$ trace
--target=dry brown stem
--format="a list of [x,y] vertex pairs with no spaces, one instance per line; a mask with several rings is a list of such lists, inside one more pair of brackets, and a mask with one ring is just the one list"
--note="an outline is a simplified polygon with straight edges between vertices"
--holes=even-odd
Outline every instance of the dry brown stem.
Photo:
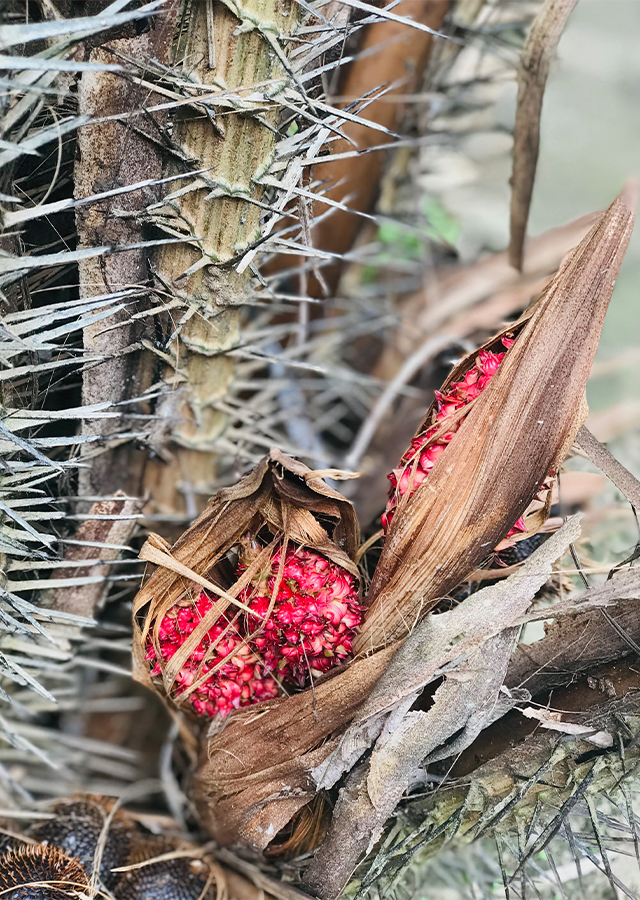
[[[552,715],[558,717],[560,725],[576,725],[602,727],[611,724],[611,714],[617,706],[629,713],[637,715],[640,686],[640,674],[625,658],[601,664],[594,660],[580,672],[576,672],[563,686],[556,688],[547,695],[539,694],[536,700],[542,710],[550,708]],[[523,716],[519,710],[514,710],[485,730],[472,745],[465,750],[455,762],[451,774],[454,778],[481,777],[483,767],[491,762],[497,774],[501,760],[510,753],[526,753],[530,745],[537,738],[531,734],[541,728],[539,720]],[[577,754],[594,750],[586,740],[575,748]],[[611,735],[616,732],[615,725],[611,730]],[[549,733],[549,739],[554,740],[553,735]]]
[[636,511],[640,510],[640,483],[631,472],[618,461],[612,455],[594,436],[586,427],[582,426],[577,435],[576,442],[592,461],[615,485],[626,498]]
[[[407,106],[402,97],[415,91],[428,61],[434,38],[430,34],[400,23],[388,20],[367,26],[357,59],[350,65],[341,87],[341,92],[350,103],[383,86],[387,88],[380,98],[366,104],[360,115],[364,119],[396,132]],[[313,168],[313,178],[332,185],[325,195],[335,201],[346,201],[350,210],[369,213],[375,201],[384,164],[384,151],[321,162]],[[361,219],[348,210],[336,210],[312,228],[312,243],[314,247],[337,254],[344,254],[352,247],[361,226]],[[440,29],[449,5],[448,0],[402,0],[393,10],[395,15],[406,16],[434,30]],[[351,150],[370,151],[380,142],[380,132],[360,123],[346,121],[340,128],[349,140],[338,140],[332,144],[332,154],[337,156]],[[338,264],[322,270],[325,280],[334,288],[341,272]],[[327,210],[320,196],[314,204],[316,214]]]
[[511,659],[504,683],[510,688],[524,687],[533,695],[570,682],[576,674],[589,671],[596,666],[618,659],[622,656],[634,652],[633,647],[640,639],[640,610],[637,602],[640,598],[640,576],[637,570],[630,570],[615,577],[604,585],[584,592],[580,597],[581,602],[572,604],[570,610],[556,612],[554,607],[549,612],[553,622],[545,625],[545,635],[542,640],[518,646]]
[[[96,502],[90,507],[88,519],[81,524],[74,538],[79,542],[90,542],[94,545],[71,544],[67,547],[64,557],[66,562],[87,560],[87,565],[71,570],[74,577],[105,578],[110,570],[108,563],[117,559],[121,551],[115,545],[126,546],[137,523],[137,516],[141,511],[142,505],[138,500],[126,497],[122,492],[117,492],[114,499]],[[109,585],[102,580],[95,584],[86,584],[68,587],[53,588],[47,592],[45,605],[51,608],[87,618],[94,618]],[[52,570],[51,579],[69,578],[69,568]],[[99,543],[107,546],[98,547]]]
[[[137,312],[151,305],[144,289],[149,281],[146,250],[138,249],[79,261],[81,296],[87,298],[135,288],[130,304],[108,320],[109,325],[119,324],[118,328],[105,328],[104,319],[84,328],[84,348],[91,356],[101,355],[105,361],[83,370],[83,404],[115,402],[140,396],[152,380],[153,358],[134,347],[144,338],[148,326],[131,318],[131,306]],[[159,137],[164,118],[150,113],[145,117],[114,119],[81,127],[78,137],[79,159],[75,168],[75,198],[80,198],[162,176],[162,155]],[[76,215],[79,249],[109,245],[120,246],[144,241],[140,217],[153,196],[153,188],[135,190],[78,208]],[[94,71],[84,73],[79,86],[79,113],[99,118],[112,117],[158,102],[158,97],[132,79],[127,80],[118,73]],[[123,487],[130,495],[139,493],[145,454],[135,450],[130,441],[108,443],[98,452],[91,448],[91,467],[79,470],[83,493],[108,495]],[[123,59],[169,62],[177,3],[172,0],[164,14],[157,17],[146,34],[117,40],[90,52],[90,62],[112,64]],[[111,434],[123,430],[122,419],[84,420],[84,434]]]
[[538,157],[542,101],[551,62],[569,17],[578,0],[546,0],[534,21],[522,52],[518,73],[518,97],[514,137],[511,210],[511,238],[509,250],[509,259],[512,266],[522,269],[523,249]]
[[[535,699],[537,704],[562,712],[565,719],[569,713],[583,714],[612,700],[622,701],[628,693],[640,690],[640,677],[633,662],[634,646],[640,644],[640,616],[637,609],[640,596],[640,574],[632,569],[618,574],[603,585],[585,591],[574,601],[565,601],[545,611],[546,617],[554,620],[545,626],[545,637],[532,644],[518,646],[511,658],[505,679],[506,686],[512,690],[525,688]],[[465,775],[512,747],[534,729],[535,724],[510,711],[507,717],[484,731],[456,762],[453,772],[454,776]],[[542,618],[544,612],[540,610],[525,617],[525,622]]]

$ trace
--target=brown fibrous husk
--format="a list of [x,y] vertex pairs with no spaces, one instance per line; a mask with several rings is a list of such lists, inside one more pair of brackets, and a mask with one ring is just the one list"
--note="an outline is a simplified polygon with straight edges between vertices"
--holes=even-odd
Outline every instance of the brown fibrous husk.
[[[235,486],[221,490],[210,502],[203,513],[171,548],[157,535],[151,534],[141,553],[142,558],[158,565],[134,600],[134,676],[145,685],[158,691],[174,709],[190,710],[189,691],[177,694],[174,686],[177,674],[210,629],[222,615],[230,622],[247,607],[238,598],[243,589],[260,573],[269,568],[270,557],[278,546],[294,545],[311,548],[341,566],[360,582],[357,566],[354,561],[359,542],[357,521],[351,504],[302,463],[274,450]],[[162,660],[158,632],[162,617],[179,601],[185,598],[196,599],[203,589],[211,596],[213,607],[169,660]],[[264,545],[239,576],[228,556],[247,533],[260,536]],[[145,654],[150,643],[155,649],[162,671],[158,678],[152,678]]]
[[[298,695],[281,697],[235,711],[226,722],[190,715],[186,695],[174,696],[174,679],[186,659],[218,617],[226,612],[275,546],[285,542],[311,548],[344,568],[360,582],[355,560],[359,544],[359,531],[352,504],[305,465],[274,449],[237,485],[221,490],[172,548],[156,535],[150,535],[140,557],[156,565],[134,601],[134,677],[161,696],[178,717],[192,749],[200,756],[193,788],[205,827],[222,843],[264,849],[284,826],[316,794],[308,772],[332,747],[330,736],[348,720],[378,678],[391,654],[387,651],[356,665],[335,670]],[[203,588],[218,601],[172,658],[162,662],[162,677],[152,679],[145,653],[150,639],[158,647],[157,626],[168,610],[187,594],[197,595]],[[271,540],[237,580],[229,579],[227,557],[245,533],[270,534]]]

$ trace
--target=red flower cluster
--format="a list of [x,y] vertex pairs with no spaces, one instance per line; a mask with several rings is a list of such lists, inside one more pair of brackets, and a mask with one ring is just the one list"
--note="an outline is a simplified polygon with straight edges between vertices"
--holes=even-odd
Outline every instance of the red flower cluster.
[[[176,678],[176,696],[180,695],[202,675],[212,673],[189,697],[193,709],[198,715],[224,717],[234,709],[276,697],[278,693],[277,683],[266,672],[260,657],[248,646],[238,628],[222,615],[207,632],[180,670]],[[196,601],[181,600],[168,610],[160,623],[158,636],[161,656],[164,661],[171,658],[213,606],[213,602],[205,593],[201,593]],[[150,637],[147,643],[145,658],[152,664],[151,676],[159,676],[163,670]]]
[[[400,498],[407,494],[411,497],[419,485],[425,480],[438,458],[459,428],[464,418],[464,414],[452,421],[450,427],[434,441],[434,436],[443,426],[445,420],[477,398],[495,374],[513,342],[512,338],[502,338],[504,352],[495,353],[480,349],[475,364],[462,379],[451,384],[446,393],[436,392],[435,421],[424,433],[414,438],[397,467],[387,476],[392,485],[386,509],[381,518],[382,526],[386,534],[391,523]],[[498,547],[510,546],[509,537],[527,531],[521,516]]]
[[248,627],[251,631],[262,630],[252,641],[260,652],[268,672],[274,670],[283,681],[302,687],[315,677],[342,663],[351,655],[353,638],[362,621],[364,608],[358,603],[358,592],[354,577],[343,568],[312,550],[292,546],[286,552],[283,570],[271,613],[265,622],[275,588],[283,551],[279,548],[271,558],[270,574],[249,586],[239,596],[260,618],[249,617]]
[[[255,612],[255,616],[243,613],[231,623],[223,614],[208,631],[177,674],[175,693],[178,697],[204,675],[212,673],[188,696],[194,711],[199,715],[224,717],[234,709],[277,697],[278,684],[272,674],[280,681],[301,687],[351,656],[353,637],[363,618],[363,607],[359,605],[356,581],[345,569],[310,549],[293,546],[286,551],[283,571],[270,615],[266,621],[281,562],[282,550],[277,548],[270,561],[269,573],[246,587],[238,597]],[[213,606],[213,600],[203,591],[196,600],[180,599],[163,617],[158,628],[159,659],[151,637],[147,639],[146,658],[151,665],[151,677],[162,675],[162,661],[171,659]],[[240,563],[237,575],[247,567]]]

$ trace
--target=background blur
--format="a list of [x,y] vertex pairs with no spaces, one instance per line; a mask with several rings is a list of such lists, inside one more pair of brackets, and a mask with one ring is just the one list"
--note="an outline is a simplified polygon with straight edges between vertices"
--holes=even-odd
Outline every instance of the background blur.
[[[563,221],[608,204],[628,177],[640,178],[640,3],[635,0],[581,0],[572,15],[567,30],[560,43],[558,59],[552,70],[543,107],[541,152],[532,208],[530,231],[534,234]],[[640,230],[636,227],[606,320],[597,359],[596,375],[610,362],[611,368],[590,383],[589,402],[594,410],[626,398],[638,401],[638,360],[640,356]]]
[[[541,147],[528,232],[533,236],[589,212],[604,208],[613,200],[628,177],[640,177],[640,2],[636,0],[580,0],[571,16],[554,61],[545,92],[541,128]],[[515,110],[516,86],[513,80],[501,84],[492,116],[503,131],[476,129],[460,142],[465,161],[449,158],[438,174],[449,182],[440,195],[446,208],[458,219],[462,229],[457,245],[463,258],[474,259],[479,248],[500,251],[508,244],[511,156],[511,131]],[[626,400],[624,414],[640,424],[637,365],[640,354],[640,230],[636,227],[608,313],[589,391],[589,406],[595,411]]]

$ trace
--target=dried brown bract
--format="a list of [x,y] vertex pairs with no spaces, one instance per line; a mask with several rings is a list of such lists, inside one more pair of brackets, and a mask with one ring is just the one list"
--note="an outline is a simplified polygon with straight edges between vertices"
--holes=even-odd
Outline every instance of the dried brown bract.
[[[616,200],[571,254],[527,319],[516,328],[517,338],[490,383],[473,404],[457,434],[409,502],[403,502],[398,508],[368,594],[370,606],[355,649],[360,652],[371,651],[407,634],[416,622],[486,557],[525,510],[549,472],[560,466],[586,416],[585,387],[613,288],[633,227],[633,214],[624,195]],[[459,379],[467,360],[450,378]]]
[[253,850],[264,850],[299,811],[316,797],[317,787],[310,773],[337,747],[342,730],[366,698],[391,659],[396,648],[392,646],[323,679],[311,689],[287,698],[281,698],[235,713],[221,733],[213,734],[201,745],[200,760],[194,783],[194,792],[202,824],[222,844],[228,846],[242,845]]
[[[218,492],[202,514],[171,549],[156,535],[151,535],[140,556],[158,566],[141,589],[134,603],[134,646],[135,676],[144,684],[154,688],[176,708],[202,710],[188,698],[219,671],[224,677],[227,658],[221,649],[229,642],[236,659],[251,636],[241,618],[247,612],[246,589],[268,569],[275,552],[288,546],[309,548],[346,572],[357,589],[360,574],[354,561],[359,541],[358,524],[351,504],[303,464],[274,449],[251,473],[234,486]],[[164,617],[197,602],[204,588],[205,599],[188,634],[181,634],[178,649],[172,648],[168,657],[162,629],[168,625]],[[247,534],[254,545],[251,558],[238,563],[238,549],[247,545]],[[257,670],[260,663],[246,657],[245,668],[252,666],[256,681],[265,675]],[[212,630],[218,621],[220,634],[212,638]],[[260,619],[255,613],[247,619],[252,625]],[[189,683],[185,685],[185,667],[189,668]],[[264,697],[257,695],[249,699],[253,703]],[[150,673],[149,660],[153,658],[155,665]],[[212,659],[215,663],[213,670],[206,667]],[[248,705],[238,699],[236,705]]]

